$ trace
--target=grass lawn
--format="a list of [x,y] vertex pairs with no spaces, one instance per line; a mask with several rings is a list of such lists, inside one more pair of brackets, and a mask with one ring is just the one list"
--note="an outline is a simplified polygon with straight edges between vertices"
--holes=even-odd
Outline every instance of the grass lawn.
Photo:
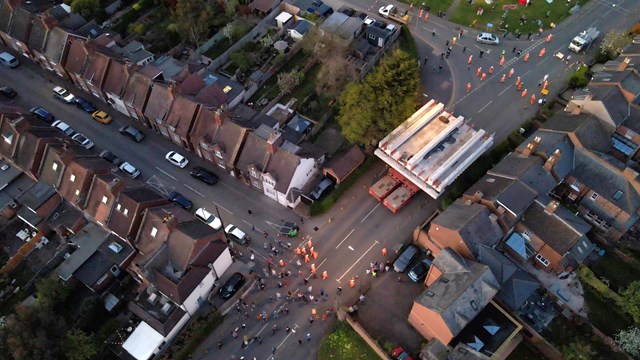
[[[449,19],[451,21],[466,26],[470,26],[485,31],[498,32],[499,29],[509,29],[510,33],[515,33],[517,29],[526,36],[528,32],[537,32],[538,28],[537,20],[541,20],[543,29],[549,29],[551,21],[557,24],[570,15],[566,1],[560,0],[555,0],[550,4],[543,0],[538,0],[532,1],[532,5],[528,7],[517,5],[516,9],[504,11],[502,5],[509,5],[518,4],[518,1],[512,0],[495,0],[492,5],[487,4],[483,1],[476,1],[472,4],[465,0],[461,0],[459,5]],[[520,17],[524,15],[527,20],[524,25],[520,25]],[[477,16],[478,7],[484,9],[483,15]],[[578,0],[579,5],[583,5],[589,0]],[[494,25],[492,29],[487,28],[488,22]],[[576,3],[572,0],[571,4],[572,6]],[[496,10],[491,10],[494,5]]]
[[454,0],[425,0],[421,1],[417,0],[398,0],[401,2],[407,4],[413,4],[415,9],[419,9],[423,4],[430,7],[431,14],[436,14],[440,11],[446,11],[450,7]]
[[280,102],[286,104],[292,97],[297,99],[296,105],[306,98],[311,95],[315,92],[315,84],[317,77],[322,65],[317,63],[309,69],[304,75],[304,78],[301,84],[300,84],[289,94],[283,96]]
[[595,326],[605,334],[613,338],[620,329],[626,329],[633,324],[629,315],[622,311],[609,300],[603,300],[596,290],[587,284],[583,284],[585,302],[589,310],[589,319],[593,324]]
[[640,279],[640,269],[629,263],[624,261],[610,249],[606,249],[606,253],[599,261],[592,265],[590,267],[596,276],[602,280],[607,279],[609,282],[609,287],[614,291],[620,293],[633,281]]
[[349,325],[337,320],[333,327],[333,331],[322,340],[318,352],[317,359],[322,360],[332,359],[337,360],[377,360],[379,357],[356,332],[351,329]]
[[514,350],[507,358],[507,360],[538,360],[545,359],[542,353],[539,352],[535,347],[525,340],[523,340]]
[[263,86],[250,98],[249,102],[257,103],[261,98],[266,97],[270,100],[276,97],[279,92],[277,81],[277,75],[282,72],[289,72],[296,68],[301,69],[309,58],[310,56],[306,54],[303,50],[300,50],[288,60],[284,64],[275,74],[271,76]]
[[231,45],[228,39],[227,38],[223,38],[214,45],[206,52],[205,51],[204,55],[213,60],[217,58],[223,54]]

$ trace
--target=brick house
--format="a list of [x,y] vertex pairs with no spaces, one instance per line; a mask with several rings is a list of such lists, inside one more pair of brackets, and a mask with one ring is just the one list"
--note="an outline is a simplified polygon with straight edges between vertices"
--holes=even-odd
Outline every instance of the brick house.
[[27,58],[32,59],[32,54],[28,45],[30,36],[37,14],[41,13],[53,6],[52,2],[46,0],[22,1],[17,1],[3,0],[0,9],[0,13],[4,14],[0,18],[0,36],[5,44],[13,49],[21,55]]
[[144,117],[144,111],[148,102],[151,91],[152,79],[141,72],[136,72],[132,74],[131,78],[126,87],[123,97],[123,101],[128,115],[142,122],[146,126],[150,126]]
[[139,186],[127,187],[118,193],[107,224],[108,228],[117,235],[126,240],[133,246],[135,238],[138,233],[145,209],[158,206],[164,205],[168,203],[167,198],[148,187],[141,184]]

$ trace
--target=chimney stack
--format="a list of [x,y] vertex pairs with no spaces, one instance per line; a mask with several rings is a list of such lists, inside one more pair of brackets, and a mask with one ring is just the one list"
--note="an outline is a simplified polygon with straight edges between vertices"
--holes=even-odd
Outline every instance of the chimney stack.
[[174,230],[177,225],[177,220],[173,213],[167,210],[163,216],[163,223],[166,224],[166,225],[169,230]]
[[268,153],[273,154],[277,151],[278,147],[282,144],[283,140],[279,131],[274,131],[269,137],[267,141],[267,149]]
[[537,136],[533,139],[533,141],[528,143],[525,149],[523,150],[522,155],[525,156],[529,156],[535,153],[535,152],[541,141],[541,137]]
[[544,169],[550,172],[554,169],[555,164],[558,162],[561,157],[561,151],[557,148],[552,155],[547,160],[544,165]]
[[630,181],[636,180],[639,174],[636,171],[629,167],[626,167],[623,171],[623,175],[625,178],[626,179]]
[[551,200],[547,205],[545,208],[545,213],[549,214],[553,214],[558,207],[559,206],[559,202],[556,200]]
[[123,181],[119,178],[114,178],[107,186],[107,190],[111,193],[113,194],[118,193],[122,190],[125,185],[124,181]]
[[214,113],[214,120],[217,126],[221,126],[224,121],[223,114],[223,113],[221,109],[216,109]]
[[480,191],[476,191],[473,195],[471,199],[473,202],[478,203],[482,200],[483,196],[483,193]]

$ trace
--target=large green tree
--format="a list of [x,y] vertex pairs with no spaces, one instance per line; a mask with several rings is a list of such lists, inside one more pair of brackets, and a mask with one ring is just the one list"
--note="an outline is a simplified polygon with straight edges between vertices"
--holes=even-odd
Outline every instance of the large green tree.
[[607,33],[604,37],[601,44],[600,49],[602,53],[608,56],[608,58],[613,59],[617,57],[622,51],[626,44],[630,43],[630,38],[626,32],[619,30],[612,30]]
[[562,347],[563,359],[566,360],[588,360],[595,359],[596,354],[591,347],[591,345],[580,340],[576,340]]
[[5,347],[9,350],[9,354],[3,353],[3,356],[14,359],[27,359],[54,360],[60,358],[60,347],[61,339],[65,332],[65,323],[63,318],[57,315],[48,307],[36,306],[28,307],[20,306],[16,308],[16,313],[9,316],[6,325],[1,331],[5,332],[3,339],[7,342]]
[[629,286],[624,290],[622,294],[624,302],[625,309],[633,318],[636,323],[640,323],[640,281],[636,280],[629,284]]
[[202,43],[208,39],[211,27],[215,25],[216,15],[213,7],[207,0],[178,0],[175,8],[172,14],[172,19],[173,23],[171,28],[175,30],[183,39],[193,43],[199,47]]
[[67,332],[62,346],[64,355],[67,360],[87,360],[92,358],[97,352],[97,348],[92,335],[87,335],[82,330],[74,329]]
[[64,303],[70,294],[70,288],[56,276],[49,276],[49,277],[41,279],[37,282],[36,286],[37,304],[46,307],[53,308],[60,304]]
[[350,83],[339,99],[340,109],[337,119],[342,128],[343,135],[351,142],[368,145],[378,141],[409,117],[415,110],[415,95],[420,78],[416,61],[406,52],[396,49],[381,60],[379,65],[359,83]]

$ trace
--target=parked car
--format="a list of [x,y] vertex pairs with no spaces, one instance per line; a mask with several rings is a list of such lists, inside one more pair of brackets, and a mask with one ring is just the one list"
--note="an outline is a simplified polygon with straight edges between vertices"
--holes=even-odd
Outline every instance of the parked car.
[[410,264],[418,254],[418,248],[410,244],[398,257],[393,264],[394,270],[399,273],[403,272],[407,269]]
[[314,188],[314,189],[311,193],[311,197],[315,200],[319,200],[326,191],[334,185],[332,180],[326,177]]
[[225,233],[226,233],[228,237],[236,241],[241,244],[246,244],[249,240],[248,236],[241,230],[234,225],[230,224],[225,229]]
[[88,113],[94,113],[96,110],[95,106],[90,102],[83,98],[77,96],[75,97],[74,98],[74,102],[77,107]]
[[211,227],[215,230],[219,230],[222,228],[222,224],[221,220],[214,215],[210,213],[205,209],[204,208],[200,208],[196,210],[195,215],[196,217]]
[[76,133],[76,134],[72,136],[72,140],[73,140],[77,143],[83,147],[87,149],[91,149],[94,145],[93,141],[92,141],[82,134],[80,133]]
[[72,127],[60,120],[55,120],[57,121],[53,122],[51,126],[62,132],[67,136],[71,136],[75,131]]
[[181,194],[175,191],[169,193],[168,198],[171,201],[180,206],[186,210],[190,210],[193,206],[192,202],[185,197]]
[[30,109],[30,113],[32,114],[41,120],[48,124],[52,124],[54,121],[54,116],[42,107],[35,107]]
[[130,176],[135,179],[136,178],[140,175],[140,171],[128,162],[123,162],[119,167],[119,169]]
[[484,44],[495,45],[499,45],[499,39],[496,35],[489,33],[480,33],[477,37],[476,39],[478,43]]
[[424,259],[412,268],[408,275],[410,279],[414,281],[415,282],[419,282],[423,280],[426,276],[431,266],[432,262],[430,259]]
[[103,124],[108,124],[112,121],[112,117],[110,115],[103,111],[98,110],[92,113],[92,118],[99,122]]
[[53,88],[54,97],[55,97],[59,99],[68,104],[70,104],[74,102],[74,95],[72,94],[67,90],[60,86],[57,86]]
[[389,17],[390,12],[391,12],[395,9],[395,5],[387,5],[379,8],[379,14],[384,17],[387,18]]
[[392,24],[388,24],[385,29],[390,32],[391,32],[395,31],[396,27],[396,25]]
[[212,185],[217,183],[218,179],[218,177],[213,173],[201,167],[197,166],[191,169],[190,175],[195,178],[209,185]]
[[121,164],[122,160],[116,156],[116,155],[111,152],[107,150],[104,150],[98,155],[105,160],[110,162],[116,166]]
[[244,277],[241,273],[237,272],[231,276],[219,290],[220,296],[224,299],[228,299],[232,297],[242,286],[246,282]]
[[174,151],[171,151],[166,154],[165,159],[175,166],[182,168],[186,167],[188,163],[189,162],[187,158],[180,154]]
[[365,12],[361,12],[358,14],[358,18],[363,21],[365,21],[368,17],[368,16]]
[[6,52],[2,52],[1,54],[0,52],[0,65],[6,66],[12,68],[16,68],[19,64],[19,62],[17,58],[10,54]]
[[355,15],[356,11],[352,8],[350,7],[345,7],[341,9],[341,12],[346,15],[350,17]]
[[119,131],[121,134],[137,142],[139,142],[143,140],[144,139],[144,135],[141,131],[134,127],[126,125],[120,128]]
[[0,95],[1,95],[6,98],[11,99],[15,98],[17,96],[17,92],[12,88],[8,86],[3,86],[1,87],[0,88]]

